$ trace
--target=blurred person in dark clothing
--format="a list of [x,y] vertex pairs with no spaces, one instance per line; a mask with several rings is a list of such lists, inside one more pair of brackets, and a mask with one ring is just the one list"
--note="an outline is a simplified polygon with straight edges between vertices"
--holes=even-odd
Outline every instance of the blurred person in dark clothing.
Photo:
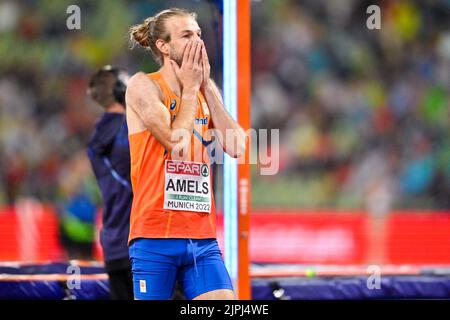
[[[101,244],[104,252],[105,268],[109,276],[111,299],[134,299],[131,269],[128,246],[129,224],[131,206],[133,197],[130,179],[130,159],[128,137],[128,132],[125,115],[125,96],[126,86],[129,76],[126,71],[109,66],[105,66],[94,74],[90,80],[88,92],[92,99],[102,106],[106,110],[96,124],[94,133],[89,143],[88,154],[101,191],[103,202],[103,224],[100,236]],[[172,299],[180,300],[185,298],[178,283]]]
[[103,249],[105,264],[105,269],[109,277],[111,299],[133,300],[133,290],[131,268],[128,252],[128,241],[130,213],[133,196],[130,179],[130,159],[128,137],[128,131],[125,116],[125,96],[126,86],[129,76],[126,71],[110,66],[105,66],[96,72],[90,80],[88,92],[89,96],[101,106],[105,111],[95,125],[95,129],[88,146],[88,155],[92,166],[101,192],[103,203],[103,223],[100,235],[100,241]]

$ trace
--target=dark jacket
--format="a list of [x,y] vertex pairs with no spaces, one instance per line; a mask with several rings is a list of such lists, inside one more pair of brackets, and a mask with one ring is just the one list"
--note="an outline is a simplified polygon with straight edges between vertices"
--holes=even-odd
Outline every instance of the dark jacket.
[[103,203],[103,226],[100,235],[100,239],[103,250],[105,261],[109,261],[126,258],[128,257],[128,247],[129,223],[132,200],[132,192],[130,178],[130,158],[128,136],[128,131],[124,114],[114,113],[104,113],[95,126],[95,130],[89,143],[88,150],[88,155],[90,160],[101,192]]

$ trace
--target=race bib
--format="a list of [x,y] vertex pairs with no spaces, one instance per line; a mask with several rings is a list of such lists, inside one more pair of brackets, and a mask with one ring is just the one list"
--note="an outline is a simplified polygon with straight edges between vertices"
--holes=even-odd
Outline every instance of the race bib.
[[211,189],[210,168],[208,164],[195,162],[171,160],[166,160],[165,165],[165,179],[164,202],[164,209],[183,211],[202,212],[211,213]]

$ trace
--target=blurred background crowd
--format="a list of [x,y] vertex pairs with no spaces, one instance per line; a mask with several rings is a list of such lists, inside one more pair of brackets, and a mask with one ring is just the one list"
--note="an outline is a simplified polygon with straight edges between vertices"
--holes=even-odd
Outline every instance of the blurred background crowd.
[[[450,119],[449,106],[450,70],[450,1],[383,1],[381,5],[381,30],[369,30],[366,26],[366,8],[373,3],[368,1],[312,1],[267,1],[253,7],[252,18],[253,58],[253,94],[252,107],[253,125],[264,128],[280,128],[281,154],[281,170],[279,175],[272,177],[254,177],[253,201],[257,205],[270,205],[275,198],[279,205],[315,207],[365,208],[375,213],[386,213],[391,208],[450,208]],[[264,190],[270,190],[276,197],[264,197]]]
[[[368,1],[348,0],[344,2],[319,0],[263,0],[252,2],[252,128],[280,128],[280,172],[273,176],[260,176],[255,165],[252,183],[252,205],[256,207],[337,208],[367,209],[376,214],[383,214],[394,208],[450,209],[450,121],[449,106],[450,70],[450,0],[402,1],[383,1],[381,5],[381,30],[369,30],[366,26]],[[76,1],[81,8],[81,30],[68,30],[66,9],[73,1],[20,1],[6,0],[0,3],[0,205],[12,204],[21,197],[32,196],[45,202],[56,203],[65,211],[80,211],[91,221],[98,199],[95,182],[84,150],[101,109],[85,96],[88,77],[103,64],[114,64],[127,68],[131,74],[139,70],[152,71],[158,67],[144,50],[129,50],[127,31],[130,26],[159,10],[172,5],[197,10],[204,33],[216,81],[221,84],[221,46],[218,36],[221,32],[220,16],[211,1],[132,1],[133,7],[126,1]]]

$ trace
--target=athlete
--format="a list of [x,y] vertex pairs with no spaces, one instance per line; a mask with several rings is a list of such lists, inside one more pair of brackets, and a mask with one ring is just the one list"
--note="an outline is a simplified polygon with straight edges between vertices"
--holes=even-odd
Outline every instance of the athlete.
[[126,71],[109,66],[105,66],[94,74],[90,80],[88,92],[92,99],[98,103],[105,111],[96,124],[95,129],[88,146],[88,155],[101,192],[103,203],[103,223],[100,238],[105,260],[105,270],[109,277],[110,295],[112,299],[133,300],[133,289],[130,260],[127,243],[129,231],[129,221],[133,194],[130,179],[130,159],[127,126],[125,116],[125,99],[126,83],[129,77]]
[[[130,79],[126,94],[126,113],[129,133],[131,164],[131,178],[134,195],[131,213],[129,247],[132,268],[135,299],[170,299],[175,282],[179,282],[187,299],[235,299],[234,290],[216,239],[216,213],[212,188],[211,159],[207,148],[213,141],[213,135],[222,149],[233,157],[241,157],[245,149],[245,133],[225,110],[218,88],[210,78],[210,66],[205,46],[201,38],[201,30],[196,20],[196,14],[175,8],[166,10],[146,19],[143,23],[130,28],[130,35],[132,40],[150,51],[161,67],[157,72],[147,74],[139,72]],[[233,133],[227,137],[227,131]]]

